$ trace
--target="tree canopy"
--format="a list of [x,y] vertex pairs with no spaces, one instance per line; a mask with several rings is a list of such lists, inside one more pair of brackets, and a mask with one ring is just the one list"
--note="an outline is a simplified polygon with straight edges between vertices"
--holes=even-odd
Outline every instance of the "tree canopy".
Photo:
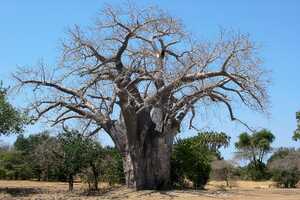
[[235,144],[235,146],[238,150],[238,154],[249,159],[254,162],[263,162],[264,156],[268,153],[269,153],[271,149],[271,145],[275,138],[275,136],[269,131],[265,129],[262,130],[257,132],[256,132],[251,135],[247,133],[243,133],[239,135],[239,140]]
[[0,135],[2,134],[6,135],[12,133],[18,133],[22,132],[24,123],[25,123],[25,119],[23,115],[10,104],[7,99],[7,89],[3,87],[2,82],[0,82]]
[[221,155],[220,150],[222,147],[225,148],[230,144],[230,138],[232,138],[225,133],[223,132],[201,132],[203,133],[199,133],[197,137],[194,139],[198,141],[199,145],[205,146],[208,150],[215,154],[218,158],[219,159],[221,159]]
[[239,136],[239,140],[235,143],[235,146],[238,151],[236,153],[237,158],[248,159],[249,163],[247,167],[248,172],[247,173],[250,177],[252,179],[256,180],[263,179],[267,178],[266,166],[264,162],[265,157],[272,149],[271,145],[274,140],[275,140],[275,136],[269,130],[263,129],[262,130],[255,132],[252,134],[245,133],[241,133]]
[[[230,102],[236,97],[249,107],[264,110],[268,99],[266,88],[268,81],[267,72],[261,68],[261,61],[257,55],[255,43],[251,41],[248,35],[226,31],[222,31],[219,38],[210,42],[196,40],[187,33],[180,21],[159,9],[151,7],[142,9],[130,5],[127,9],[113,8],[108,5],[97,19],[93,29],[85,29],[78,26],[71,28],[68,35],[62,44],[61,61],[57,67],[50,67],[42,63],[33,69],[33,73],[29,70],[25,69],[15,73],[15,78],[19,81],[20,85],[32,87],[39,98],[32,102],[30,109],[37,119],[50,112],[56,112],[52,122],[56,124],[73,119],[84,119],[91,121],[90,126],[97,124],[97,129],[104,128],[112,137],[118,146],[120,140],[113,135],[111,127],[113,120],[112,114],[120,113],[125,120],[126,126],[135,121],[138,115],[149,108],[155,109],[163,103],[165,123],[171,123],[167,121],[173,118],[181,121],[188,112],[194,113],[196,103],[207,102],[224,104],[228,109],[231,119],[236,120]],[[162,125],[152,116],[157,131],[161,131]],[[56,73],[51,77],[52,71]]]

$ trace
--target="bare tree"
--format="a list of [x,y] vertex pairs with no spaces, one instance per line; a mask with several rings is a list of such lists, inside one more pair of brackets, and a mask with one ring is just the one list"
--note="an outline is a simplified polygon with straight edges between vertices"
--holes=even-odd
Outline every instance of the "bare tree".
[[295,151],[294,149],[279,149],[274,155],[268,164],[268,169],[272,172],[273,180],[277,182],[282,186],[286,187],[287,188],[292,188],[297,186],[295,185],[299,182],[300,178],[300,154],[299,150]]
[[157,189],[165,187],[169,184],[170,166],[170,156],[174,137],[178,132],[183,119],[190,116],[189,126],[193,128],[193,121],[198,106],[217,104],[225,105],[231,119],[240,121],[234,115],[232,102],[238,100],[251,108],[258,110],[264,110],[268,99],[265,88],[268,82],[267,76],[264,70],[260,68],[261,63],[257,55],[256,48],[246,35],[230,32],[221,32],[220,37],[214,42],[203,42],[195,40],[191,35],[185,32],[183,27],[179,20],[154,7],[140,9],[131,5],[124,10],[107,6],[91,28],[85,29],[76,26],[70,30],[67,38],[63,41],[62,58],[59,66],[52,69],[42,64],[38,68],[22,70],[14,75],[22,87],[28,86],[35,95],[30,108],[36,120],[46,116],[55,125],[76,120],[83,121],[92,135],[102,129],[108,133],[123,156],[127,186],[139,189]]
[[233,175],[234,170],[234,166],[232,162],[231,161],[223,160],[214,160],[211,165],[212,169],[211,178],[215,179],[216,180],[221,180],[226,182],[226,187],[231,187],[229,183],[229,182]]

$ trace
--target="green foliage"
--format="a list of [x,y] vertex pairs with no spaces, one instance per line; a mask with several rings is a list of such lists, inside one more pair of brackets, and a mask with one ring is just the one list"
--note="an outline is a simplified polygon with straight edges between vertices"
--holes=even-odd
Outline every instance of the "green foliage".
[[122,184],[125,182],[125,178],[123,170],[123,165],[122,158],[120,154],[116,148],[108,147],[102,148],[99,143],[95,143],[93,153],[90,147],[87,161],[89,166],[84,168],[80,174],[81,179],[87,183],[92,190],[97,189],[97,185],[98,181],[106,182],[110,185],[118,184]]
[[[35,146],[32,152],[30,152],[29,156],[29,160],[33,160],[36,161],[30,164],[33,170],[34,175],[38,180],[42,180],[46,181],[51,180],[61,180],[66,178],[60,173],[61,163],[59,159],[55,153],[55,150],[59,148],[59,146],[58,139],[54,137],[50,137],[49,134],[44,140],[40,140],[39,143],[35,144]],[[38,135],[37,137],[43,138]]]
[[181,187],[185,185],[185,180],[189,180],[193,182],[195,188],[203,188],[207,182],[209,178],[210,170],[211,170],[210,163],[214,157],[209,150],[203,145],[199,144],[197,136],[196,137],[185,139],[179,140],[174,146],[171,161],[171,181],[175,187]]
[[300,151],[298,150],[293,149],[281,148],[273,154],[270,158],[268,162],[268,167],[271,172],[273,180],[277,182],[282,186],[286,188],[292,188],[296,186],[296,185],[300,180]]
[[49,139],[50,137],[50,133],[47,131],[42,132],[37,134],[31,135],[27,138],[24,137],[24,135],[20,134],[17,138],[14,144],[15,149],[22,152],[24,155],[28,155],[32,152],[33,152],[36,147],[43,142]]
[[27,179],[32,176],[32,171],[30,167],[28,166],[21,153],[21,152],[16,151],[13,150],[9,151],[2,151],[0,154],[0,178],[3,179],[23,180]]
[[[84,136],[76,131],[66,131],[58,136],[58,138],[60,145],[60,150],[57,154],[61,159],[62,170],[68,178],[70,180],[74,176],[80,172],[84,172],[80,174],[84,179],[90,186],[93,182],[93,189],[97,190],[99,178],[103,181],[110,183],[108,184],[122,183],[124,182],[124,178],[122,160],[121,156],[115,148],[102,148],[101,145],[90,138]],[[87,173],[84,176],[83,173]]]
[[122,158],[118,151],[114,148],[103,148],[100,143],[89,137],[85,137],[77,131],[70,131],[66,130],[55,137],[50,135],[50,133],[46,131],[26,137],[19,135],[12,149],[2,144],[0,147],[0,179],[34,179],[48,181],[73,181],[74,176],[79,174],[83,181],[89,183],[91,189],[98,189],[98,183],[100,180],[109,182],[110,184],[123,183],[125,179],[123,171]]
[[66,173],[67,177],[76,175],[76,174],[80,172],[81,169],[87,165],[87,155],[88,153],[89,143],[88,139],[78,132],[74,130],[69,131],[65,130],[65,131],[58,135],[58,140],[60,145],[58,149],[55,150],[56,155],[58,156],[62,163],[61,166],[63,171]]
[[12,133],[19,133],[23,131],[23,126],[26,122],[26,117],[22,114],[11,105],[7,100],[7,89],[3,88],[2,83],[1,81],[0,83],[0,135],[2,134],[6,135]]
[[266,180],[270,178],[270,174],[268,173],[267,168],[265,164],[265,163],[259,161],[255,162],[257,163],[251,162],[244,168],[244,179],[251,180]]
[[[263,157],[267,153],[271,150],[271,143],[275,140],[275,136],[269,131],[265,129],[260,130],[262,131],[255,132],[255,133],[251,135],[247,133],[244,133],[240,134],[238,142],[235,143],[235,147],[239,150],[240,150],[246,153],[250,153],[251,155],[249,156],[259,156],[256,158],[262,161]],[[253,157],[252,159],[257,159],[255,158]]]
[[32,174],[31,178],[40,180],[59,179],[56,176],[54,171],[58,171],[55,168],[57,163],[54,155],[52,151],[57,146],[57,142],[56,138],[50,136],[50,133],[46,131],[40,133],[32,135],[26,138],[22,135],[18,136],[14,144],[14,148],[21,153],[29,168],[31,168]]
[[121,184],[125,182],[125,177],[123,169],[123,163],[122,158],[120,154],[116,148],[106,147],[104,150],[104,155],[102,169],[103,167],[103,172],[102,181],[107,182],[111,185],[116,184]]
[[224,147],[225,148],[229,145],[230,137],[224,133],[212,132],[203,132],[194,137],[183,139],[178,140],[173,147],[173,151],[171,159],[171,181],[174,186],[180,187],[184,186],[187,180],[192,181],[195,188],[203,188],[208,181],[211,170],[211,162],[216,159],[221,159],[220,148]]
[[297,127],[295,131],[294,130],[293,140],[297,141],[300,140],[300,112],[298,112],[296,113]]
[[268,175],[264,161],[265,156],[270,152],[272,148],[271,147],[272,142],[275,140],[275,136],[269,131],[265,129],[261,129],[263,130],[256,132],[251,135],[247,133],[241,133],[239,136],[239,140],[235,143],[235,147],[239,150],[236,153],[237,157],[243,159],[247,159],[249,162],[248,166],[244,168],[246,175],[243,176],[247,179],[256,180],[260,180],[267,179]]
[[298,183],[300,179],[300,175],[298,170],[296,168],[294,169],[286,170],[274,169],[272,172],[273,176],[273,180],[277,182],[282,186],[286,188],[295,188],[297,183]]
[[93,189],[97,189],[98,182],[100,179],[108,182],[112,184],[124,182],[124,176],[121,155],[113,148],[104,148],[97,142],[93,139],[82,135],[76,131],[66,131],[60,134],[56,137],[50,136],[49,132],[46,131],[38,134],[31,135],[27,138],[20,134],[14,144],[14,151],[4,146],[0,148],[0,179],[35,179],[49,181],[65,181],[71,179],[76,175],[81,173],[81,179],[93,185]]
[[221,159],[221,154],[219,150],[223,147],[224,148],[228,147],[228,146],[230,143],[230,136],[222,132],[202,132],[201,134],[200,132],[196,138],[194,138],[198,144],[205,147],[211,152],[216,155],[217,159]]

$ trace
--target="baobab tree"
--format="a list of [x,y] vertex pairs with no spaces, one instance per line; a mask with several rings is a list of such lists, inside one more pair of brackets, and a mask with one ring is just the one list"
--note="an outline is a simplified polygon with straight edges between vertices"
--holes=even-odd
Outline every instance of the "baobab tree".
[[139,189],[156,189],[164,188],[169,185],[170,167],[170,158],[174,137],[179,131],[182,123],[185,118],[189,127],[194,127],[193,121],[198,107],[217,104],[224,105],[231,120],[238,120],[235,116],[232,101],[238,101],[253,109],[263,111],[267,104],[267,96],[266,87],[268,83],[268,77],[262,68],[255,44],[251,42],[248,36],[240,33],[221,31],[220,37],[216,41],[208,42],[199,41],[186,32],[180,21],[157,8],[153,7],[142,9],[131,6],[123,9],[107,6],[99,16],[94,24],[88,28],[76,26],[70,29],[66,38],[62,43],[61,61],[54,67],[47,67],[44,63],[30,69],[23,69],[13,75],[19,82],[20,87],[34,93],[32,101],[28,107],[35,120],[45,117],[56,125],[80,121],[85,124],[85,130],[89,130],[89,134],[93,134],[103,129],[112,139],[116,147],[122,153],[127,186]]

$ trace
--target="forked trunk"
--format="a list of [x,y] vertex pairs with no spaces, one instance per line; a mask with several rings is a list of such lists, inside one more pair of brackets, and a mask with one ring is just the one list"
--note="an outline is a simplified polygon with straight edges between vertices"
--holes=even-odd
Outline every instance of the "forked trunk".
[[173,140],[173,136],[169,135],[162,135],[156,132],[149,134],[145,140],[144,144],[138,144],[130,148],[123,154],[124,169],[126,181],[127,186],[138,190],[145,189],[156,189],[154,190],[168,189],[170,186],[170,164],[171,152]]

